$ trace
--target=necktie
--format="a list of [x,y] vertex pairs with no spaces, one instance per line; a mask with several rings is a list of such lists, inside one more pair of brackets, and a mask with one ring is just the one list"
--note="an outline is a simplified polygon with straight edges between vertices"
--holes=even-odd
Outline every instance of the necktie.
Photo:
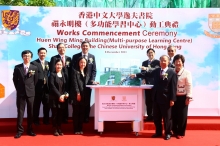
[[150,59],[148,62],[148,65],[152,64],[151,63]]
[[25,67],[25,75],[27,75],[28,71],[28,67]]
[[45,68],[44,61],[41,62],[43,70],[45,70]]
[[160,74],[160,78],[162,78],[163,70],[161,70]]
[[83,55],[83,56],[87,61],[87,55]]
[[62,58],[63,66],[65,66],[65,57],[63,55]]
[[[43,70],[45,70],[45,66],[44,61],[41,62]],[[44,84],[46,84],[46,80],[44,76]]]

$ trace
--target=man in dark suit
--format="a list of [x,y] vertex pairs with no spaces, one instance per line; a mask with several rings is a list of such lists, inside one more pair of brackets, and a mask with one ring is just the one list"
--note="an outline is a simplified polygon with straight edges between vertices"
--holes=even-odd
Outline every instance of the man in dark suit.
[[175,66],[173,62],[173,59],[176,53],[176,49],[175,46],[171,45],[170,44],[167,48],[167,52],[170,60],[170,62],[168,66],[168,67],[175,68]]
[[[94,81],[95,83],[96,71],[97,73],[96,68],[95,56],[89,53],[88,52],[91,46],[91,44],[89,42],[85,41],[84,40],[81,44],[81,46],[82,52],[81,52],[77,54],[73,55],[71,64],[72,66],[72,70],[77,69],[77,62],[79,58],[79,57],[83,57],[87,59],[88,63],[88,68],[89,80],[88,84],[92,85]],[[87,106],[85,108],[85,117],[84,122],[87,123],[89,122],[90,108],[91,92],[92,91],[89,87],[87,91],[90,93],[86,94],[89,96],[84,98],[88,98],[90,100],[87,100],[88,102]]]
[[43,107],[43,123],[47,125],[49,124],[49,110],[50,112],[49,103],[49,89],[48,84],[49,66],[49,62],[45,60],[46,54],[47,54],[47,50],[44,48],[42,47],[38,49],[38,53],[39,59],[34,60],[32,63],[34,65],[38,68],[38,79],[37,83],[35,87],[35,91],[34,108],[34,113],[33,111],[34,119],[34,123],[35,125],[39,125],[40,124],[39,117],[39,112],[41,103],[42,101]]
[[14,138],[20,138],[22,134],[24,131],[24,129],[22,125],[23,119],[26,104],[27,102],[27,134],[31,136],[36,136],[36,135],[33,131],[32,127],[33,117],[33,106],[35,94],[35,86],[37,82],[38,78],[38,71],[37,67],[31,64],[30,63],[31,58],[33,57],[33,53],[29,50],[24,50],[21,55],[23,60],[23,63],[15,66],[13,76],[13,81],[15,88],[17,92],[17,96],[16,100],[17,110],[18,115],[17,116],[17,132]]
[[[142,66],[143,70],[141,71],[142,73],[146,72],[146,70],[147,66],[150,70],[154,70],[156,68],[160,67],[160,61],[154,58],[155,54],[155,50],[151,48],[147,50],[147,52],[148,60],[144,61],[142,64]],[[147,115],[148,115],[146,119],[144,120],[147,121],[152,121],[153,119],[153,105],[152,94],[152,90],[146,89],[145,92],[145,102],[147,109]],[[142,84],[148,84],[153,85],[154,83],[154,79],[149,77],[146,77],[142,78]],[[143,68],[144,67],[146,68]]]
[[154,78],[154,85],[152,89],[153,102],[154,122],[154,123],[156,127],[156,132],[152,137],[154,138],[162,136],[162,118],[164,122],[165,138],[165,140],[169,140],[171,137],[172,122],[171,117],[171,108],[174,104],[174,101],[176,101],[177,81],[177,76],[173,69],[169,68],[168,67],[169,61],[169,57],[165,55],[164,55],[160,57],[160,64],[161,68],[156,69],[151,72],[140,73],[131,75],[131,77],[136,77],[140,78],[144,76],[149,77],[149,76]]
[[[64,44],[63,43],[59,43],[57,46],[58,55],[54,55],[56,56],[51,57],[50,64],[50,72],[54,72],[55,70],[55,62],[57,59],[61,59],[63,62],[63,66],[64,66],[62,70],[64,74],[65,78],[66,82],[67,80],[68,87],[71,87],[68,85],[70,85],[71,69],[71,59],[70,57],[65,55],[66,49]],[[63,123],[68,123],[69,112],[68,111],[68,102],[66,99],[65,104],[65,105],[63,117]],[[69,92],[69,89],[66,90]]]

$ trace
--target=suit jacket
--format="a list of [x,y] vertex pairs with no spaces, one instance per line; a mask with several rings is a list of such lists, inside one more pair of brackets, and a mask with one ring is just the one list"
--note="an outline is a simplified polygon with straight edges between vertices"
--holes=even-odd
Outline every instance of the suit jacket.
[[[154,59],[150,64],[150,70],[154,70],[156,68],[160,67],[160,61],[156,59]],[[153,85],[154,83],[154,79],[150,77],[145,77],[142,79],[145,79],[146,83],[146,84],[150,84]],[[148,64],[149,60],[145,60],[147,61],[142,62],[142,66],[147,67],[148,67]],[[142,70],[141,72],[143,73],[147,71]]]
[[[71,58],[69,56],[65,56],[65,62],[66,60],[65,65],[62,70],[64,74],[66,82],[68,82],[69,85],[68,86],[69,88],[70,83],[71,71]],[[55,70],[55,62],[57,59],[61,59],[60,55],[58,55],[60,54],[56,55],[52,57],[51,56],[50,65],[49,69],[50,67],[50,72],[54,72]],[[69,92],[69,89],[68,90]]]
[[178,72],[177,77],[178,75],[177,90],[177,95],[182,96],[182,95],[186,95],[187,97],[191,97],[192,99],[192,78],[191,73],[187,70],[183,68]]
[[[44,62],[45,66],[45,69],[43,69],[41,62],[39,59],[37,59],[32,62],[30,63],[34,65],[38,68],[38,79],[37,83],[35,87],[35,91],[37,95],[38,94],[42,93],[43,90],[48,93],[49,91],[48,84],[49,68],[46,67],[47,66],[49,67],[49,62],[45,60],[45,64]],[[46,87],[45,89],[44,82],[44,78],[46,81]]]
[[175,65],[171,63],[169,63],[168,67],[173,68],[175,68]]
[[[89,53],[88,54],[88,70],[89,80],[88,84],[91,84],[92,81],[95,81],[96,74],[97,70],[96,72],[96,67],[95,56]],[[82,52],[79,53],[74,55],[73,55],[71,63],[72,67],[72,70],[76,69],[78,65],[77,64],[78,58],[82,56]]]
[[[63,108],[65,104],[61,102],[59,102],[59,100],[60,96],[64,94],[66,91],[67,93],[68,85],[68,84],[65,79],[64,73],[62,71],[62,75],[63,85],[61,89],[60,90],[59,81],[60,79],[59,78],[56,73],[57,72],[51,72],[49,78],[49,83],[50,89],[49,93],[50,103],[51,107],[59,107]],[[61,90],[62,92],[59,91]]]
[[139,78],[144,76],[149,77],[153,77],[154,79],[154,85],[152,89],[152,93],[153,101],[155,101],[161,104],[169,104],[170,100],[175,101],[176,101],[177,82],[177,76],[173,69],[169,68],[168,69],[166,72],[168,74],[167,78],[164,79],[160,77],[161,68],[157,68],[151,72],[139,73],[135,75]]
[[[90,104],[87,99],[86,97],[90,96],[91,95],[87,94],[91,92],[87,92],[88,88],[86,88],[86,84],[87,85],[89,81],[90,83],[89,78],[90,80],[89,74],[86,74],[84,78],[81,73],[79,71],[73,70],[72,73],[72,77],[71,96],[70,96],[73,103],[74,104],[82,104],[84,105],[88,103]],[[81,97],[81,102],[77,101],[77,94],[80,93]]]
[[[37,82],[38,78],[38,71],[37,67],[31,64],[30,65],[28,69],[28,72],[26,76],[25,73],[23,62],[22,64],[16,65],[14,69],[13,78],[13,82],[17,92],[17,97],[21,96],[34,97],[35,95],[35,86]],[[29,71],[32,71],[31,70],[36,72],[32,75]]]

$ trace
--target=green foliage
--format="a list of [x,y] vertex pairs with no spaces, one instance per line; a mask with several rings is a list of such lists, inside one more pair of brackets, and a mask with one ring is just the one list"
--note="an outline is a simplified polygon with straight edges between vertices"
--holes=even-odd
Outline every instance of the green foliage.
[[52,0],[29,0],[27,4],[27,6],[44,6],[48,7],[52,6],[56,6],[56,3]]
[[28,0],[27,4],[25,0],[0,0],[0,5],[4,5],[17,6],[44,6],[48,7],[52,6],[56,6],[56,3],[52,0]]
[[12,0],[11,5],[16,6],[26,6],[26,4],[25,0]]

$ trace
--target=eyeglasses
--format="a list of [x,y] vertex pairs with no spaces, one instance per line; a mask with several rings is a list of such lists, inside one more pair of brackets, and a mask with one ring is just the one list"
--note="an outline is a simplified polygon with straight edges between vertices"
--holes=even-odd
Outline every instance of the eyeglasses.
[[175,52],[172,50],[168,50],[168,52]]
[[28,55],[23,55],[23,58],[30,58],[32,56]]

